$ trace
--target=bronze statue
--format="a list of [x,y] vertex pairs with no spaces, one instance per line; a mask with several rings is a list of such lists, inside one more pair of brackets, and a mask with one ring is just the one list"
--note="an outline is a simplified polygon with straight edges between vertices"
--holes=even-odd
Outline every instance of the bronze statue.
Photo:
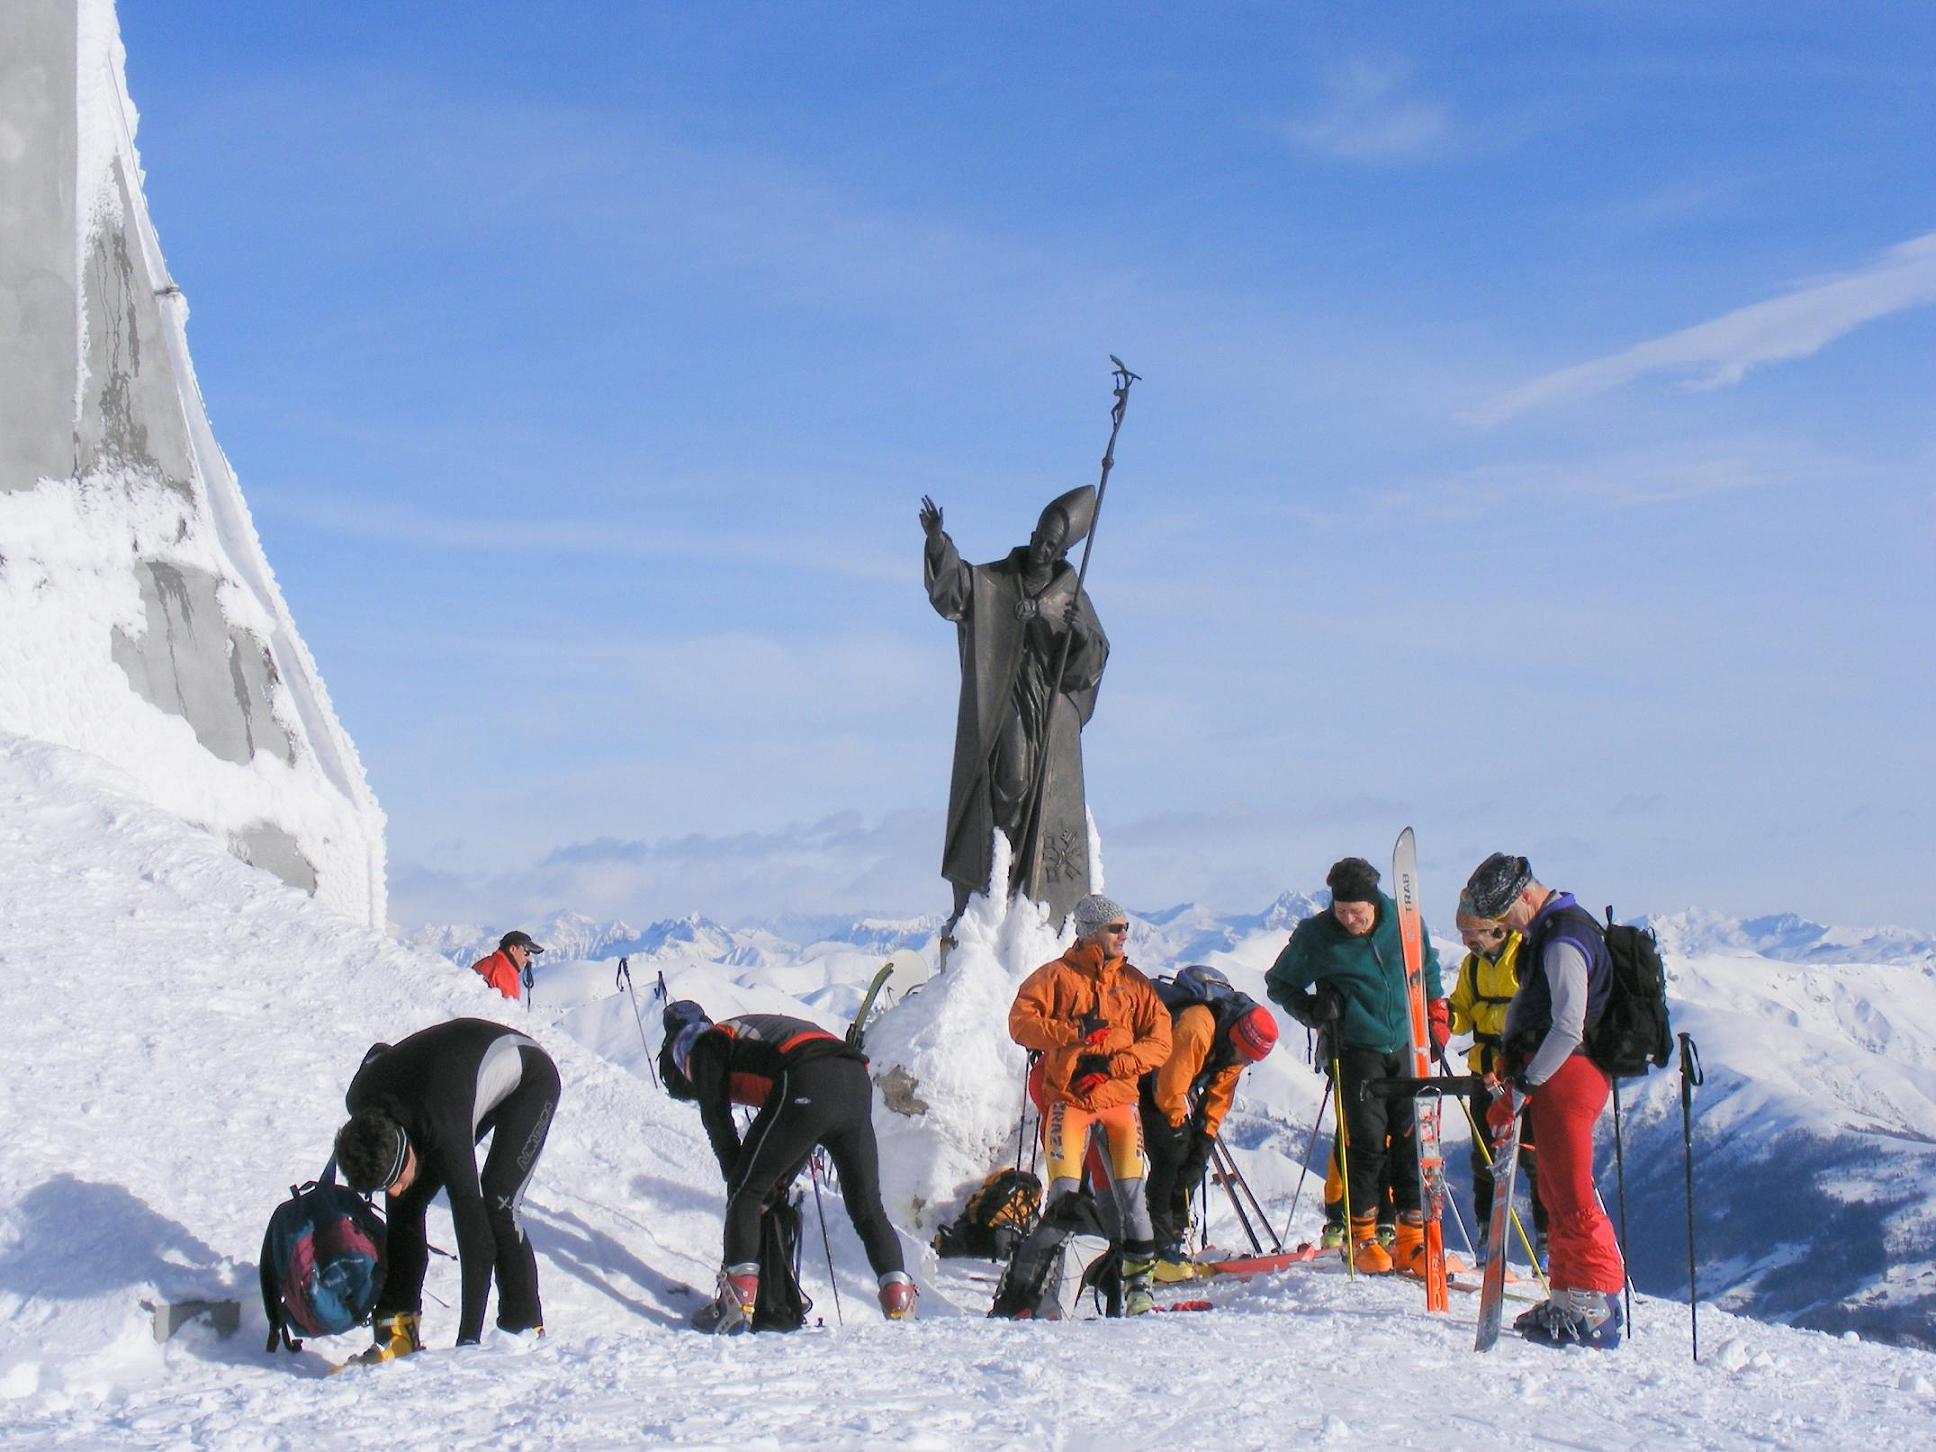
[[1080,732],[1091,716],[1110,647],[1077,572],[1064,557],[1091,529],[1099,497],[1097,488],[1085,485],[1054,500],[1042,513],[1028,544],[989,564],[966,565],[942,525],[942,510],[924,495],[919,517],[926,536],[923,575],[934,610],[957,625],[962,685],[941,873],[954,884],[954,913],[942,935],[949,937],[971,894],[989,887],[993,829],[1000,827],[1014,850],[1010,886],[1047,905],[1057,926],[1091,885]]

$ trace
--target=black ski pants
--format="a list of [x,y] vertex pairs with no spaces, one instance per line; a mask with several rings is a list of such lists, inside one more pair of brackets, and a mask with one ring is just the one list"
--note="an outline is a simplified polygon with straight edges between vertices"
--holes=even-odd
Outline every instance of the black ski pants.
[[1360,1093],[1364,1083],[1411,1076],[1411,1056],[1408,1049],[1391,1053],[1346,1046],[1339,1055],[1340,1082],[1336,1096],[1344,1117],[1350,1206],[1354,1218],[1378,1213],[1382,1188],[1389,1184],[1394,1211],[1401,1214],[1418,1210],[1421,1206],[1413,1105],[1410,1098],[1387,1099]]
[[[497,1326],[508,1331],[530,1330],[543,1324],[535,1254],[522,1217],[523,1198],[543,1149],[560,1095],[560,1079],[554,1063],[535,1043],[521,1045],[519,1083],[479,1122],[478,1138],[491,1131],[492,1142],[478,1179],[494,1247],[493,1262],[484,1273],[495,1276],[498,1292]],[[402,1196],[388,1199],[387,1272],[374,1314],[420,1313],[428,1255],[425,1215],[430,1203],[446,1183],[421,1161],[419,1173]],[[463,1306],[458,1340],[474,1340],[481,1333],[483,1306]],[[464,1280],[472,1283],[478,1271],[465,1265]]]
[[749,1128],[727,1182],[723,1261],[728,1265],[759,1261],[761,1211],[769,1200],[792,1184],[817,1144],[828,1149],[847,1211],[877,1276],[905,1269],[901,1247],[881,1200],[877,1143],[871,1120],[871,1084],[864,1064],[852,1058],[829,1056],[784,1067]]
[[1140,1105],[1149,1170],[1145,1188],[1155,1244],[1160,1251],[1181,1249],[1189,1227],[1189,1202],[1203,1176],[1209,1158],[1211,1142],[1194,1114],[1179,1128],[1172,1128],[1155,1103],[1146,1077],[1141,1093]]

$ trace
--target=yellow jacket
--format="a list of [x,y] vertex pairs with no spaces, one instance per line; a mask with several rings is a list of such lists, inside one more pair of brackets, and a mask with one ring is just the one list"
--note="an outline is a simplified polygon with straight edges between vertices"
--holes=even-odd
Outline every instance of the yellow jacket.
[[[1152,1091],[1157,1109],[1165,1116],[1172,1128],[1181,1128],[1189,1116],[1188,1092],[1209,1058],[1216,1041],[1216,1015],[1208,1005],[1191,1004],[1176,1015],[1172,1023],[1170,1055],[1154,1076]],[[1236,1059],[1212,1075],[1201,1090],[1202,1127],[1205,1134],[1215,1138],[1234,1098],[1235,1089],[1246,1062]]]
[[1449,1001],[1452,1034],[1473,1033],[1474,1041],[1467,1053],[1467,1066],[1475,1073],[1489,1072],[1503,1036],[1507,1007],[1518,987],[1518,955],[1522,942],[1519,932],[1509,933],[1497,957],[1489,960],[1475,952],[1468,952],[1461,965],[1456,983]]
[[[1009,1014],[1009,1033],[1014,1042],[1042,1053],[1046,1102],[1065,1102],[1093,1111],[1137,1102],[1139,1077],[1165,1063],[1171,1049],[1170,1015],[1143,974],[1122,958],[1105,959],[1096,944],[1074,944],[1063,956],[1039,968],[1020,986]],[[1079,1061],[1088,1059],[1109,1078],[1085,1097],[1073,1092],[1071,1085]],[[1085,1043],[1084,1018],[1110,1031],[1104,1044]]]

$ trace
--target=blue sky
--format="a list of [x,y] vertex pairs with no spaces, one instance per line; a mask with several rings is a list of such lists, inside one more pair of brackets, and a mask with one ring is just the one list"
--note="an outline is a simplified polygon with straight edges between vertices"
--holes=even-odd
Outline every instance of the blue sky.
[[394,918],[502,922],[560,907],[632,918],[945,910],[938,861],[957,682],[952,630],[924,602],[915,509],[931,493],[970,559],[1004,554],[1052,495],[1092,479],[1106,432],[1111,351],[1140,372],[1090,571],[1114,654],[1085,751],[1111,892],[1146,910],[1189,899],[1245,911],[1417,826],[1428,911],[1442,921],[1470,865],[1495,847],[1528,852],[1542,878],[1633,913],[1687,906],[1933,928],[1936,395],[1936,10],[1903,5],[1031,6],[356,4],[310,7],[121,0],[151,211],[186,295],[200,383],[286,594],[389,814]]

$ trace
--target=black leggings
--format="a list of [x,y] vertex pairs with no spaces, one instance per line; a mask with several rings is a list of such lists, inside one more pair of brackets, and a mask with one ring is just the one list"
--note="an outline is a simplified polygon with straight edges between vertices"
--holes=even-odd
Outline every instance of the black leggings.
[[848,1057],[825,1057],[784,1068],[746,1134],[738,1157],[728,1178],[723,1261],[730,1266],[759,1260],[759,1220],[767,1200],[791,1185],[817,1144],[828,1149],[850,1218],[877,1276],[904,1269],[901,1247],[885,1211],[880,1195],[877,1145],[871,1119],[871,1086],[864,1064]]
[[1198,1117],[1194,1112],[1180,1129],[1171,1129],[1166,1116],[1156,1108],[1147,1080],[1142,1089],[1140,1107],[1150,1168],[1145,1187],[1154,1240],[1159,1249],[1173,1249],[1183,1244],[1189,1225],[1189,1201],[1202,1179],[1210,1153],[1210,1138],[1202,1134]]
[[[463,1266],[464,1304],[460,1312],[459,1341],[475,1340],[480,1335],[489,1277],[494,1273],[498,1289],[497,1326],[513,1332],[543,1325],[535,1253],[521,1215],[524,1194],[543,1150],[560,1094],[560,1079],[552,1059],[534,1044],[520,1046],[520,1076],[516,1087],[481,1120],[477,1133],[494,1132],[479,1180],[494,1247],[490,1266]],[[421,1170],[402,1196],[388,1200],[387,1272],[375,1313],[419,1312],[428,1257],[425,1214],[431,1201],[444,1186],[440,1177]]]

